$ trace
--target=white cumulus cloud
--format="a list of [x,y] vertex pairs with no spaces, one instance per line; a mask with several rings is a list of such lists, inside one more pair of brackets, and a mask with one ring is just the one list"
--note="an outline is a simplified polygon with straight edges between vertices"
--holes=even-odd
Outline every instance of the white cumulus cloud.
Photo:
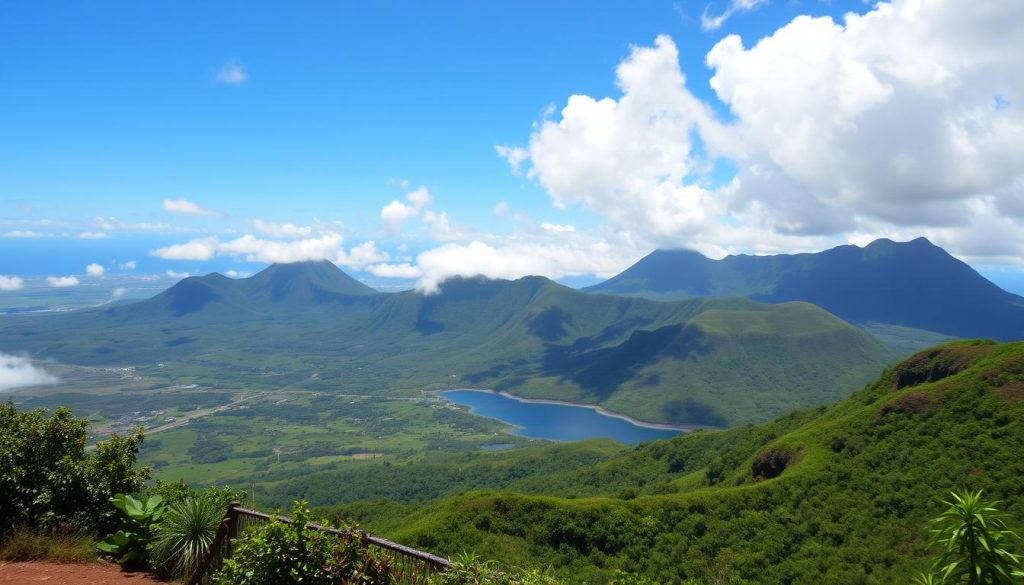
[[244,66],[234,60],[227,60],[216,73],[216,81],[221,84],[227,85],[238,86],[243,85],[248,79],[248,74]]
[[129,271],[137,269],[137,262],[133,260],[131,260],[118,265],[121,270]]
[[544,222],[541,224],[541,228],[549,232],[558,233],[574,232],[576,228],[572,225],[555,224],[548,222]]
[[[688,92],[673,40],[661,35],[651,47],[634,48],[616,70],[621,97],[570,96],[561,111],[534,127],[522,164],[558,207],[580,205],[647,246],[685,246],[716,253],[794,251],[895,234],[924,235],[967,261],[986,263],[1011,261],[1024,266],[1021,243],[1024,226],[1024,73],[1024,36],[1015,31],[1024,18],[1024,3],[980,0],[968,10],[954,0],[879,2],[840,20],[800,16],[760,40],[727,35],[705,56],[717,100],[731,111],[728,122],[717,118],[712,107]],[[732,181],[712,172],[719,158],[735,169]],[[731,1],[727,13],[753,9],[759,1]]]
[[34,365],[27,357],[0,353],[0,392],[6,392],[15,388],[56,384],[59,380],[57,377]]
[[1024,21],[1024,3],[980,2],[967,12],[959,2],[884,2],[865,15],[849,14],[842,25],[829,18],[799,17],[748,49],[737,35],[726,37],[711,50],[706,61],[715,71],[711,86],[738,118],[733,128],[738,148],[729,155],[741,161],[735,198],[741,209],[768,215],[780,230],[809,233],[848,232],[871,222],[899,225],[946,226],[964,222],[967,202],[985,196],[996,197],[1024,172],[1024,109],[998,107],[997,96],[1013,103],[1024,97],[1024,63],[1009,56],[1024,53],[1024,37],[997,32],[1011,23]]
[[20,277],[0,275],[0,291],[16,291],[22,289],[24,285],[24,279]]
[[526,149],[519,147],[512,147],[504,145],[496,145],[495,148],[496,153],[507,161],[513,174],[518,175],[522,175],[522,166],[529,158],[529,153]]
[[61,277],[47,277],[46,280],[49,286],[59,288],[73,287],[79,285],[80,283],[79,279],[75,276],[65,276]]
[[404,203],[398,200],[394,200],[381,209],[381,220],[388,233],[397,233],[405,221],[418,215],[422,209],[432,203],[432,198],[427,187],[421,187],[416,190],[406,194],[406,198],[409,203]]
[[333,259],[329,258],[337,264],[358,270],[362,270],[367,266],[372,264],[384,262],[389,259],[389,255],[385,252],[377,248],[375,242],[368,241],[352,247],[347,251],[340,249]]
[[400,263],[396,264],[376,264],[367,267],[367,271],[376,276],[386,278],[393,278],[412,279],[419,278],[422,273],[418,267],[409,263]]
[[421,186],[421,187],[407,194],[406,198],[416,209],[420,209],[432,203],[432,197],[427,188]]
[[342,235],[334,233],[330,233],[314,238],[284,241],[263,239],[247,234],[235,239],[219,243],[216,250],[221,254],[244,257],[248,261],[277,263],[286,263],[326,259],[336,255],[342,244]]
[[88,231],[83,231],[78,233],[74,236],[76,239],[91,240],[107,239],[111,236],[104,232]]
[[449,243],[420,253],[417,257],[417,267],[420,272],[417,289],[428,294],[437,291],[440,283],[454,276],[480,276],[510,279],[531,275],[542,275],[552,278],[593,274],[605,277],[612,276],[641,257],[643,252],[619,240],[610,234],[606,237],[591,234],[584,237],[567,238],[563,236],[551,239],[541,238],[528,239],[513,237],[492,242],[474,241],[465,244]]
[[314,228],[310,226],[301,226],[290,223],[278,223],[266,222],[259,219],[252,219],[253,228],[258,232],[277,238],[287,238],[291,239],[308,237],[314,233]]
[[219,239],[215,237],[205,237],[191,240],[181,244],[175,244],[155,249],[150,252],[150,254],[164,259],[177,260],[208,260],[213,258],[217,251],[217,248],[220,243]]
[[343,245],[344,239],[341,234],[334,232],[325,232],[317,236],[308,238],[285,240],[266,239],[250,234],[224,241],[215,236],[195,239],[181,244],[176,244],[151,250],[150,254],[164,259],[185,260],[209,260],[217,256],[225,256],[243,259],[250,262],[285,263],[319,260],[328,260],[351,268],[360,269],[370,264],[384,262],[389,256],[377,248],[374,242],[368,241],[346,250]]
[[220,213],[214,210],[206,208],[190,200],[181,198],[177,199],[163,199],[162,206],[164,210],[170,213],[212,217],[220,215]]
[[685,79],[679,67],[677,47],[668,36],[658,36],[653,47],[634,47],[629,56],[617,69],[617,82],[624,95],[617,100],[610,98],[596,99],[583,95],[571,95],[558,120],[546,120],[532,135],[528,149],[531,166],[528,175],[542,184],[558,208],[579,203],[588,209],[602,214],[624,229],[635,230],[660,238],[706,229],[720,213],[719,205],[708,190],[687,178],[700,169],[700,161],[694,156],[693,133],[699,129],[716,136],[721,132],[708,107],[695,98],[685,87]]
[[92,263],[86,266],[86,274],[95,277],[99,277],[103,275],[106,269],[101,265],[97,263]]

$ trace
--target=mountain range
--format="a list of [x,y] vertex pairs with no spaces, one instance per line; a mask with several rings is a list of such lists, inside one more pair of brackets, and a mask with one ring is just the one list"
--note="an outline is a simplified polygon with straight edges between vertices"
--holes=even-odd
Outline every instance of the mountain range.
[[966,265],[923,237],[902,244],[881,238],[864,247],[847,245],[812,254],[761,256],[736,255],[714,260],[689,250],[656,250],[617,276],[584,290],[592,292],[666,299],[705,297],[743,297],[769,303],[800,301],[813,303],[844,319],[855,323],[896,325],[962,338],[980,337],[1006,341],[1024,339],[1024,298],[1003,290]]
[[438,294],[425,295],[412,291],[384,295],[358,282],[327,261],[273,265],[253,277],[235,280],[216,274],[187,278],[149,300],[77,312],[9,316],[0,321],[0,352],[29,351],[33,356],[84,365],[136,365],[173,382],[270,389],[286,386],[322,391],[413,396],[425,389],[464,387],[501,389],[521,396],[593,403],[650,421],[709,426],[725,426],[767,419],[799,407],[835,401],[873,377],[895,356],[870,336],[808,302],[769,304],[739,298],[666,301],[583,293],[538,276],[511,281],[461,277],[444,282]]

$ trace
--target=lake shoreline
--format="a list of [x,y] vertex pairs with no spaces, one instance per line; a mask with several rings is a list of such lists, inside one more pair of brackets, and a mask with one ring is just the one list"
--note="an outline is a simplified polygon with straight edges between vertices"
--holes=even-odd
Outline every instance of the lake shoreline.
[[698,430],[721,430],[721,428],[701,425],[676,425],[665,423],[657,423],[640,420],[625,414],[608,410],[598,405],[540,398],[524,398],[507,392],[487,389],[467,388],[457,388],[448,390],[438,391],[438,395],[451,391],[463,391],[476,392],[496,395],[523,403],[547,404],[585,408],[592,410],[603,416],[622,420],[639,427],[660,430],[670,430],[684,432],[692,432]]

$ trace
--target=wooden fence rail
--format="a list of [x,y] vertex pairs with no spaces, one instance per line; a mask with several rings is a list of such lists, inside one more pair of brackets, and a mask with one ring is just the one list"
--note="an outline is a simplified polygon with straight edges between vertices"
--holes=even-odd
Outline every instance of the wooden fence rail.
[[[278,521],[290,524],[293,520],[283,516],[269,515],[242,507],[240,503],[232,502],[228,507],[214,539],[195,572],[189,580],[187,585],[201,585],[209,582],[209,578],[222,566],[224,560],[232,555],[234,539],[242,533],[245,528],[253,524],[274,521]],[[391,555],[396,574],[399,578],[399,582],[405,585],[419,585],[431,574],[445,569],[450,565],[447,559],[380,538],[368,535],[364,540],[371,546],[388,551]],[[345,531],[311,523],[306,526],[310,529],[326,532],[339,537],[350,535]]]

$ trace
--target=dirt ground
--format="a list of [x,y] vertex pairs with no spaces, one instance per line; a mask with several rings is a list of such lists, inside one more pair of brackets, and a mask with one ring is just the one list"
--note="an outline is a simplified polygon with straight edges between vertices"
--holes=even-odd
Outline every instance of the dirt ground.
[[123,571],[119,565],[102,563],[74,564],[64,564],[48,562],[31,561],[27,562],[0,562],[0,584],[7,585],[32,584],[61,585],[112,585],[127,584],[140,585],[166,582],[157,579],[145,573]]

